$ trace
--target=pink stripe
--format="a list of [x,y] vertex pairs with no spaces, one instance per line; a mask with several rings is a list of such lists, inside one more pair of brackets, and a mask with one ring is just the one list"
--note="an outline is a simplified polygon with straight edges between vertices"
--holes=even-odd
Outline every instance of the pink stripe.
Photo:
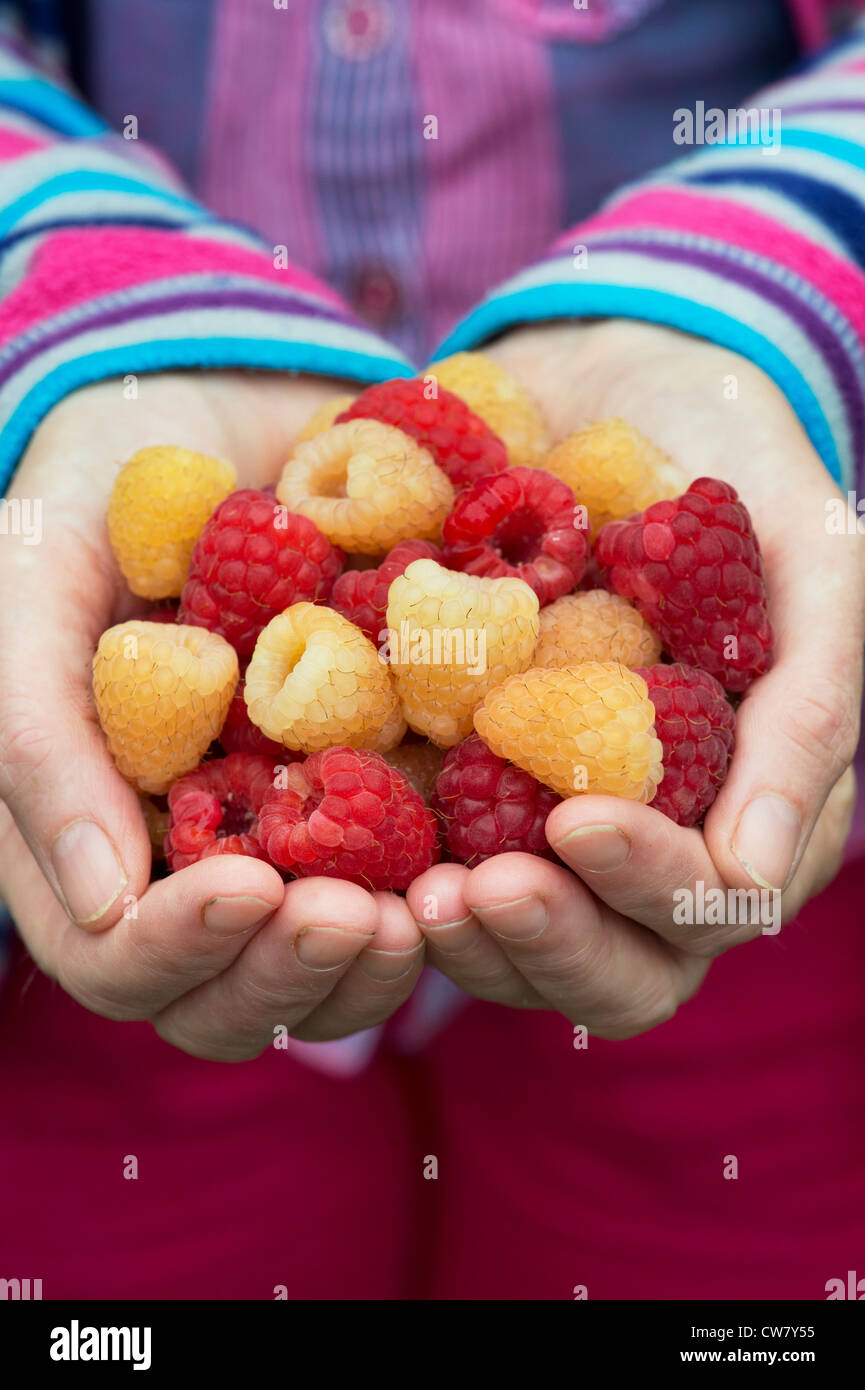
[[338,295],[298,268],[276,269],[268,256],[206,239],[144,229],[92,229],[81,232],[64,231],[45,238],[37,248],[26,279],[0,304],[0,336],[2,340],[72,306],[134,286],[182,275],[200,273],[236,273],[287,289],[311,293],[331,306],[342,307]]
[[46,148],[53,142],[13,129],[0,129],[0,161],[11,160],[38,150]]
[[865,275],[833,252],[766,216],[729,199],[701,197],[671,185],[635,194],[622,203],[586,221],[556,241],[554,250],[570,249],[576,237],[583,242],[594,233],[614,230],[655,228],[710,237],[755,253],[765,258],[768,250],[773,260],[792,271],[831,300],[860,333],[865,333]]
[[201,162],[201,197],[208,206],[228,219],[241,219],[277,244],[286,246],[291,260],[322,274],[325,240],[316,200],[315,173],[308,161],[312,142],[306,119],[314,104],[309,91],[314,78],[318,5],[292,4],[287,10],[275,9],[272,3],[250,4],[248,0],[220,0],[210,67],[212,85]]
[[425,209],[422,264],[426,280],[419,295],[430,308],[432,338],[437,341],[484,291],[539,256],[562,222],[561,153],[553,100],[553,82],[544,41],[516,25],[505,23],[487,4],[469,4],[462,0],[439,0],[414,7],[413,61],[418,83],[418,131],[427,115],[438,118],[438,140],[424,141],[423,158]]

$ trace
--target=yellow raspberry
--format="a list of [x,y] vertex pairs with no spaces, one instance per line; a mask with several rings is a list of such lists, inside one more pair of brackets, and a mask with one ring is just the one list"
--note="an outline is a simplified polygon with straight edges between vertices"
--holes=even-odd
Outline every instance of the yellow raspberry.
[[419,794],[428,802],[432,796],[436,779],[442,768],[444,752],[429,741],[413,743],[404,743],[388,752],[384,755],[387,762],[402,773]]
[[653,666],[660,658],[662,643],[649,624],[627,599],[601,589],[563,596],[542,609],[539,616],[540,630],[532,665],[546,667],[564,667],[586,662],[617,662],[629,668]]
[[331,427],[338,416],[354,402],[356,395],[350,394],[340,395],[322,403],[313,413],[296,437],[294,442],[295,446],[315,437]]
[[488,695],[475,715],[475,729],[490,748],[566,798],[580,792],[620,796],[649,803],[663,775],[663,747],[654,730],[655,713],[644,679],[617,663],[589,662],[559,669],[535,668],[510,678]]
[[169,829],[170,821],[170,814],[167,809],[163,810],[149,797],[141,795],[140,802],[151,845],[152,854],[154,859],[164,859],[164,841]]
[[113,626],[101,635],[93,663],[93,687],[99,721],[120,773],[143,792],[164,793],[177,778],[196,767],[209,746],[220,733],[239,676],[235,650],[221,637],[201,627],[134,620]]
[[543,458],[549,447],[548,431],[535,400],[506,370],[482,353],[461,352],[430,365],[427,374],[435,376],[442,387],[458,395],[504,443],[511,466],[542,466]]
[[486,693],[512,673],[525,670],[531,662],[538,631],[538,600],[532,589],[519,578],[490,579],[447,570],[432,560],[423,559],[412,562],[390,586],[387,613],[387,651],[407,723],[442,748],[453,746],[472,731],[472,714]]
[[402,431],[375,420],[360,418],[336,425],[295,448],[277,485],[277,497],[289,510],[307,515],[332,542],[346,550],[373,555],[384,554],[399,541],[408,538],[437,540],[454,498],[453,486],[428,452]]
[[674,497],[687,490],[687,479],[669,457],[626,421],[608,417],[564,438],[546,457],[541,466],[565,482],[588,512],[592,538],[610,520],[623,519],[657,501]]
[[339,745],[383,751],[398,744],[405,730],[393,681],[376,648],[352,622],[325,606],[300,601],[272,619],[259,635],[246,675],[244,695],[251,721],[269,738],[293,750],[308,753]]
[[152,599],[178,597],[183,589],[193,548],[212,511],[236,488],[235,468],[226,461],[172,446],[142,448],[123,466],[114,483],[108,509],[108,533],[113,552],[130,589],[134,594]]

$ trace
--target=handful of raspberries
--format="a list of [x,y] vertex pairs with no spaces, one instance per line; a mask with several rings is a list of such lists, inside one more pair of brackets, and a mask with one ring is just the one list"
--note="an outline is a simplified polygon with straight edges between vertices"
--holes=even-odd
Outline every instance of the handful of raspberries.
[[482,354],[458,354],[423,379],[388,381],[317,415],[297,441],[272,493],[237,487],[231,463],[167,446],[142,450],[120,469],[108,508],[111,548],[132,592],[147,601],[140,617],[105,631],[93,659],[93,686],[99,720],[120,773],[139,790],[156,855],[175,871],[214,853],[262,857],[288,877],[324,875],[400,892],[442,855],[470,865],[512,849],[553,857],[544,835],[545,818],[562,797],[597,792],[646,801],[683,826],[699,823],[727,775],[736,718],[731,700],[771,666],[773,641],[759,548],[748,513],[732,487],[712,478],[686,482],[669,459],[622,419],[599,421],[551,447],[537,406],[522,388]]

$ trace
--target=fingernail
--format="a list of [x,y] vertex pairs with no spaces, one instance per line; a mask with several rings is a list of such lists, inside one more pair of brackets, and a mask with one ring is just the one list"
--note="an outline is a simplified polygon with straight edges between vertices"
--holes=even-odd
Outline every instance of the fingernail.
[[128,880],[114,845],[102,828],[94,822],[84,819],[71,822],[56,837],[52,850],[52,862],[57,881],[71,917],[81,926],[97,920],[111,907],[127,884]]
[[543,901],[535,895],[529,895],[518,899],[474,909],[476,913],[492,934],[505,941],[531,941],[540,936],[549,924],[549,914]]
[[600,824],[582,827],[570,833],[554,845],[555,850],[573,867],[582,872],[603,873],[622,867],[630,856],[631,844],[629,837],[617,826]]
[[801,835],[801,819],[793,806],[783,798],[774,794],[765,794],[756,798],[747,805],[739,820],[733,839],[732,851],[754,882],[764,889],[781,891],[788,885]]
[[326,971],[338,968],[357,955],[359,947],[373,939],[374,933],[363,933],[328,927],[303,928],[295,940],[295,949],[297,957],[304,966],[312,970]]
[[473,914],[469,914],[462,919],[441,923],[419,922],[418,924],[435,949],[446,955],[458,955],[472,948],[476,943],[479,932],[478,924]]
[[231,936],[250,930],[271,915],[276,909],[273,904],[253,896],[238,895],[216,897],[205,903],[202,914],[203,924],[207,930],[218,936]]
[[416,946],[402,951],[390,951],[369,947],[362,951],[357,960],[357,967],[372,980],[383,983],[392,983],[402,978],[412,970],[424,948],[422,942]]

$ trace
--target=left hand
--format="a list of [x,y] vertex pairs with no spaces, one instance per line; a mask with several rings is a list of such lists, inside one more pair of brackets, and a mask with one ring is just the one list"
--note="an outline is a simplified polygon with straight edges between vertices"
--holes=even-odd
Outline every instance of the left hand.
[[[676,889],[779,889],[785,921],[831,881],[840,866],[856,794],[851,761],[857,745],[865,629],[865,544],[861,536],[828,533],[826,502],[840,496],[782,393],[760,369],[732,352],[665,328],[620,320],[593,324],[555,324],[518,330],[486,350],[540,399],[556,440],[594,419],[621,415],[670,453],[690,480],[707,474],[731,481],[750,511],[763,553],[776,641],[776,665],[750,689],[738,709],[735,752],[728,778],[701,829],[681,829],[652,807],[619,798],[581,795],[559,805],[546,822],[548,840],[573,872],[528,854],[503,854],[472,869],[443,864],[422,875],[409,890],[408,903],[427,940],[427,959],[470,994],[513,1006],[555,1009],[602,1038],[629,1038],[665,1021],[697,990],[714,956],[761,933],[764,923],[747,920],[724,926],[676,924],[673,917]],[[729,400],[729,378],[735,378],[737,397]]]

